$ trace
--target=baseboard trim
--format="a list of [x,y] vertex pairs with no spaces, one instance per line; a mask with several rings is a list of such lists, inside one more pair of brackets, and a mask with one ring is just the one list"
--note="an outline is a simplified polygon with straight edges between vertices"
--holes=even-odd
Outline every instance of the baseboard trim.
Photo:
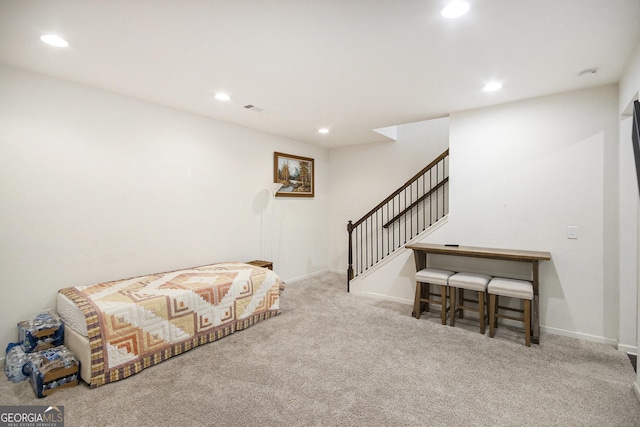
[[638,353],[638,347],[636,346],[632,346],[618,343],[617,347],[618,349],[619,350],[629,354],[636,355],[637,357]]
[[617,340],[604,337],[572,331],[556,328],[545,326],[540,326],[541,333],[542,332],[574,338],[585,341],[593,342],[603,344],[616,348],[618,348],[618,344]]
[[327,273],[333,273],[343,275],[345,278],[345,291],[346,289],[346,276],[347,276],[345,272],[335,271],[337,270],[324,269],[326,270],[322,270],[293,278],[284,280],[285,284],[289,284],[297,282],[308,279]]
[[413,306],[414,301],[412,300],[390,296],[383,294],[371,292],[361,291],[359,292],[351,292],[357,295],[360,295],[381,300],[385,300],[404,304],[408,305]]
[[637,381],[633,383],[633,387],[636,397],[640,403],[640,386],[638,382],[638,380],[635,380]]

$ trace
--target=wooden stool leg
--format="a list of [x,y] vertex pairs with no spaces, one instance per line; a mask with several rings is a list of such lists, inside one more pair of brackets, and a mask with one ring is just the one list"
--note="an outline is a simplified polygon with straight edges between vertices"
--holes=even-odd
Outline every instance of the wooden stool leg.
[[496,299],[496,295],[494,294],[490,294],[489,297],[489,316],[490,332],[489,334],[491,338],[493,338],[495,333],[495,323]]
[[[462,287],[459,291],[459,298],[458,302],[459,306],[464,306],[464,297],[465,289],[463,288]],[[464,318],[464,309],[461,308],[459,311],[459,318],[462,319]]]
[[[423,283],[424,288],[423,289],[423,296],[424,294],[427,299],[430,299],[431,295],[431,284],[427,283]],[[423,309],[424,311],[429,312],[430,310],[430,303],[426,302]]]
[[[456,298],[456,293],[458,290],[454,287],[450,287],[450,326],[455,326],[455,313],[457,309]],[[462,289],[459,290],[462,291]]]
[[446,325],[446,315],[447,309],[446,311],[447,293],[447,286],[441,285],[440,284],[441,296],[441,320],[443,325]]
[[531,300],[524,300],[524,313],[525,335],[525,342],[526,346],[531,347]]
[[495,301],[495,307],[494,314],[495,318],[494,320],[495,324],[495,328],[499,327],[498,326],[498,318],[497,314],[499,305],[499,296],[495,294],[494,293]]
[[485,334],[485,309],[484,292],[482,291],[478,291],[478,304],[479,314],[480,328],[480,332],[481,334]]
[[421,311],[421,290],[422,286],[421,282],[416,282],[416,288],[414,302],[413,315],[416,319],[420,319]]

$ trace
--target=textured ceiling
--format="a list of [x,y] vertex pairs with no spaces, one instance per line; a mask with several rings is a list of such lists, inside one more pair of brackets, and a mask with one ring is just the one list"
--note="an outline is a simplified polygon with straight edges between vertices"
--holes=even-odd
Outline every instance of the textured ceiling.
[[[452,112],[587,87],[618,82],[640,35],[640,0],[470,0],[471,12],[457,20],[446,20],[439,15],[445,0],[182,0],[106,0],[102,1],[32,0],[0,0],[0,63],[26,69],[300,141],[332,147],[387,140],[373,129],[445,116]],[[40,34],[58,33],[70,43],[69,48],[52,48],[39,41]],[[483,93],[482,86],[494,78],[504,82],[502,91]],[[590,67],[600,70],[591,80],[579,79],[577,73]],[[217,90],[229,93],[233,99],[225,104],[212,97]],[[316,133],[319,127],[331,128],[327,136]],[[263,112],[242,108],[249,103]]]

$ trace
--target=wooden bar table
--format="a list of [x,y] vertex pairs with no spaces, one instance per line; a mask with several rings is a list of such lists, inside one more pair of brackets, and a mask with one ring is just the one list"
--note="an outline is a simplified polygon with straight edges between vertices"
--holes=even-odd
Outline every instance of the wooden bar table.
[[427,268],[427,255],[432,254],[469,257],[529,263],[531,264],[531,277],[534,293],[532,312],[532,342],[539,345],[539,263],[542,261],[547,261],[551,260],[551,254],[547,252],[523,250],[505,249],[434,244],[422,243],[408,244],[405,247],[414,251],[416,271]]

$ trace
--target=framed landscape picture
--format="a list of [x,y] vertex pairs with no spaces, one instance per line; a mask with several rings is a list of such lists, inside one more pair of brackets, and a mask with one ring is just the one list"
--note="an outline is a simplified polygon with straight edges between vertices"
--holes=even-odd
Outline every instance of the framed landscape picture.
[[275,195],[279,197],[314,197],[314,159],[310,158],[287,154],[274,152],[274,182],[282,185]]

